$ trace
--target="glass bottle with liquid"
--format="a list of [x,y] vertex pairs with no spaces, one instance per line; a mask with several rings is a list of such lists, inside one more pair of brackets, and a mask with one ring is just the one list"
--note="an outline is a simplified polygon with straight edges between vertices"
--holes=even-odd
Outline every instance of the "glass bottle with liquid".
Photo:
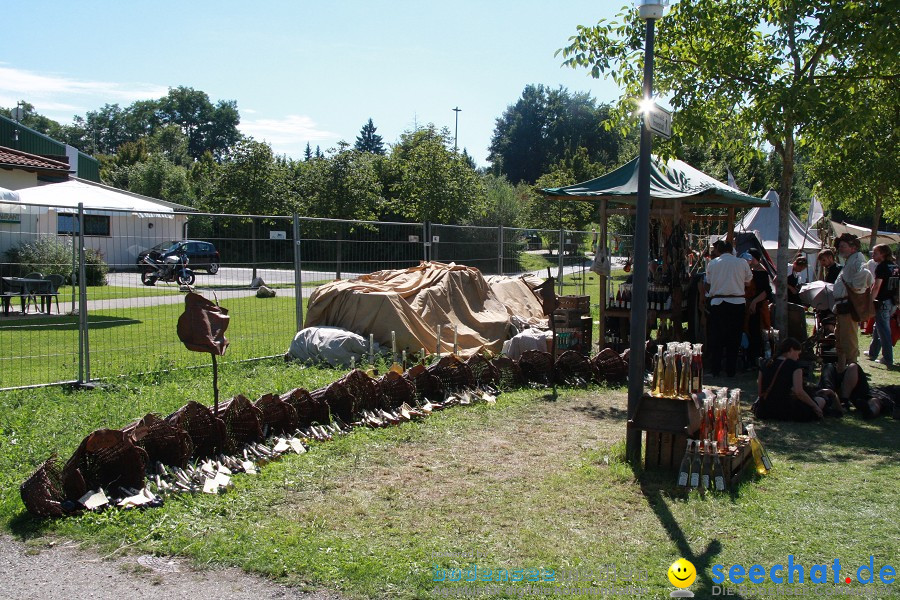
[[692,460],[693,456],[692,457],[693,440],[688,439],[686,449],[679,470],[677,485],[680,487],[688,487]]
[[692,384],[691,391],[694,393],[698,393],[702,391],[702,373],[703,369],[702,358],[702,344],[694,344],[691,361],[691,376]]
[[703,454],[700,489],[704,491],[710,489],[711,476],[713,465],[712,449],[714,448],[715,442],[703,441]]
[[733,388],[730,393],[728,407],[728,442],[729,446],[737,444],[738,437],[741,433],[740,400],[740,396],[741,392],[740,388]]
[[665,369],[663,355],[663,345],[657,345],[656,365],[654,371],[654,379],[653,394],[657,396],[661,396],[663,391],[663,385],[665,374]]
[[728,429],[727,410],[727,399],[717,399],[716,414],[715,439],[721,449],[727,448],[727,433]]
[[700,441],[696,440],[691,462],[690,489],[697,489],[700,484],[700,477],[702,469],[702,465],[700,451]]
[[713,468],[713,481],[714,491],[721,492],[725,491],[725,477],[720,458],[718,455],[718,448],[716,442],[712,442],[713,458],[712,456]]
[[767,453],[756,435],[753,423],[747,425],[747,430],[750,441],[751,450],[757,471],[761,475],[767,474],[772,468],[772,463]]
[[665,356],[664,388],[663,395],[669,397],[673,396],[675,392],[676,376],[675,357],[673,353],[667,352]]
[[706,434],[705,439],[713,440],[715,436],[715,425],[716,421],[715,414],[715,404],[716,400],[711,391],[706,389],[706,395],[708,402],[705,407],[705,412],[704,416],[706,428],[705,429]]

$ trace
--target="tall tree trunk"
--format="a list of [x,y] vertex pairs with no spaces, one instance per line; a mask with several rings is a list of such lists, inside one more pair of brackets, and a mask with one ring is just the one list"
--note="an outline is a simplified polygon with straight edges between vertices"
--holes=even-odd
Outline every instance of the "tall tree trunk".
[[876,202],[872,227],[869,245],[870,256],[873,249],[877,242],[877,237],[880,226],[880,222],[882,214],[882,200],[883,196],[882,189],[879,189],[876,196]]
[[790,209],[794,168],[794,138],[792,129],[788,126],[786,130],[786,138],[783,146],[781,184],[779,211],[778,248],[776,256],[776,266],[778,277],[776,292],[776,326],[780,333],[780,339],[782,340],[788,337],[788,320],[787,291],[788,263],[790,256],[789,237]]

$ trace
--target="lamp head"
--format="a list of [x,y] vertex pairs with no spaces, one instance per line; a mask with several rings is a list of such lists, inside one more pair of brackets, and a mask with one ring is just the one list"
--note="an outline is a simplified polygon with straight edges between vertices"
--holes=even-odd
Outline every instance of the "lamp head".
[[669,4],[668,0],[634,0],[639,11],[640,18],[644,20],[653,19],[663,19],[665,7]]

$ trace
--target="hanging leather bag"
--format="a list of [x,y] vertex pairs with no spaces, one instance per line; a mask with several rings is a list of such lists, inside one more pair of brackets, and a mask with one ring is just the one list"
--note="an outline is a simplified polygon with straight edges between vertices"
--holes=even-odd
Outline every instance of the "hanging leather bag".
[[185,311],[179,318],[177,324],[177,333],[180,339],[189,350],[208,353],[220,356],[224,354],[229,342],[224,335],[230,320],[228,310],[211,301],[199,294],[190,291],[185,298]]

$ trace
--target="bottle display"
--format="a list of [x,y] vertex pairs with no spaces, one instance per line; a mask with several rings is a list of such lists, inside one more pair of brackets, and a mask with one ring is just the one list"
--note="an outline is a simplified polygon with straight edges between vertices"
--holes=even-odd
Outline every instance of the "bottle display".
[[[692,393],[699,393],[702,389],[702,357],[700,345],[694,345],[690,343],[670,342],[664,345],[658,343],[653,372],[651,394],[657,396],[676,397],[684,399],[690,399]],[[659,339],[663,339],[665,322],[661,322]]]
[[713,483],[715,491],[720,492],[725,491],[725,476],[722,467],[721,460],[718,455],[718,450],[716,442],[712,442],[713,458],[712,456],[713,468]]
[[750,446],[757,472],[761,475],[767,474],[772,468],[772,464],[768,455],[757,436],[753,424],[747,424],[747,430],[750,441]]

